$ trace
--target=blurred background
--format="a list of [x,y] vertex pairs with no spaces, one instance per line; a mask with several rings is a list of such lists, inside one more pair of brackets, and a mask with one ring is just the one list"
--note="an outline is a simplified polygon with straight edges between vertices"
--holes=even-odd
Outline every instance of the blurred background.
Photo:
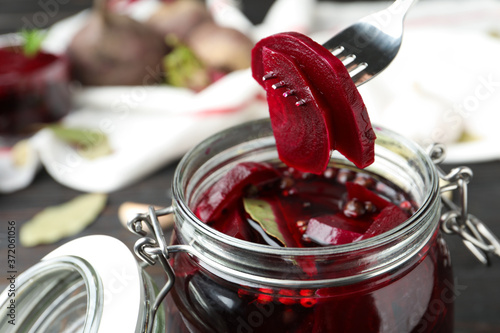
[[[106,158],[90,159],[84,150],[76,150],[40,129],[4,134],[0,125],[0,270],[4,267],[6,249],[4,221],[13,220],[20,227],[47,207],[62,204],[85,193],[107,192],[107,203],[95,220],[79,233],[36,246],[19,246],[18,270],[22,271],[39,261],[41,257],[71,239],[92,234],[106,234],[120,239],[131,249],[137,238],[120,224],[119,211],[128,202],[166,206],[170,204],[170,187],[177,162],[184,152],[210,134],[231,125],[267,115],[267,108],[261,92],[244,69],[238,69],[202,89],[192,89],[138,85],[121,86],[116,84],[97,86],[73,82],[66,84],[72,104],[67,117],[61,118],[68,127],[82,126],[98,130],[97,137],[107,136],[109,144],[102,153]],[[500,203],[500,137],[498,126],[500,119],[500,0],[421,0],[411,9],[405,25],[407,29],[402,50],[390,69],[360,89],[373,122],[399,131],[424,145],[440,140],[448,145],[449,155],[443,168],[447,170],[464,163],[472,168],[474,176],[469,188],[469,211],[483,220],[496,234],[500,236],[500,218],[496,209]],[[239,13],[215,9],[212,13],[222,22],[247,32],[253,41],[283,26],[288,30],[301,30],[320,42],[362,16],[386,7],[390,1],[335,1],[281,0],[281,13],[268,13],[276,1],[256,0],[235,0]],[[458,289],[456,301],[456,333],[500,333],[500,258],[493,257],[491,267],[482,266],[468,251],[457,236],[447,236],[453,259]],[[0,0],[0,45],[12,42],[11,35],[23,29],[48,29],[45,48],[55,53],[64,53],[75,32],[83,25],[93,0]],[[121,0],[109,0],[120,9],[142,20],[151,13],[151,7],[120,8]],[[28,139],[28,146],[16,151],[11,148],[22,139]],[[152,267],[152,275],[160,281],[164,278],[161,268]],[[10,168],[20,150],[22,168]],[[10,63],[0,61],[0,75]],[[166,229],[167,238],[172,229],[170,224]],[[0,280],[0,290],[6,281]]]
[[[2,0],[0,3],[0,33],[5,33],[14,32],[22,28],[27,20],[36,20],[36,28],[46,28],[55,22],[67,17],[92,6],[92,0],[56,0],[52,1],[24,0]],[[274,1],[271,0],[238,0],[248,17],[252,22],[257,23],[261,21],[265,15],[266,11]],[[322,1],[331,1],[329,0],[319,0]],[[46,15],[40,14],[45,13]]]

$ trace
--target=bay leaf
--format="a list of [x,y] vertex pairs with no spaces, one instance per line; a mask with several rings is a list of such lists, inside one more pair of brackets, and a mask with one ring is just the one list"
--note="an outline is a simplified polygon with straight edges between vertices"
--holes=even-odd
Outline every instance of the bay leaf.
[[68,127],[56,124],[58,125],[50,125],[49,127],[56,136],[59,139],[75,147],[79,154],[83,157],[89,159],[95,159],[104,156],[109,155],[112,151],[106,134],[100,131],[89,129]]
[[75,235],[82,231],[95,220],[104,208],[107,200],[107,195],[99,193],[90,193],[81,195],[65,203],[55,206],[47,207],[21,226],[19,237],[20,242],[22,246],[30,247],[41,244],[48,244],[53,243],[63,238]]
[[257,222],[268,235],[278,240],[282,244],[286,246],[285,238],[279,229],[279,226],[277,220],[271,205],[266,201],[257,199],[245,198],[243,199],[244,207],[245,211],[249,214],[252,219]]

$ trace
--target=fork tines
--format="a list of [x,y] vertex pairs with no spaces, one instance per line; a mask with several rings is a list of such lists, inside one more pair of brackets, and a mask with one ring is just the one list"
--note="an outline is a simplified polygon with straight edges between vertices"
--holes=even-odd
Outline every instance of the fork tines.
[[342,62],[347,69],[351,77],[353,77],[359,74],[369,66],[366,62],[355,62],[357,58],[355,54],[346,52],[346,47],[339,45],[341,46],[335,47],[332,51],[331,49],[332,54],[342,61]]

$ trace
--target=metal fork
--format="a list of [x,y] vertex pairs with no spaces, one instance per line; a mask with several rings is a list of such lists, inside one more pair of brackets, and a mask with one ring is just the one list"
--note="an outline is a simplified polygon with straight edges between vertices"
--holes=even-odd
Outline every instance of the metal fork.
[[323,44],[330,52],[341,60],[349,72],[351,77],[356,85],[359,86],[376,76],[388,66],[396,56],[401,46],[403,31],[403,24],[406,13],[411,6],[416,0],[397,0],[386,9],[385,9],[365,17],[356,23],[348,27]]

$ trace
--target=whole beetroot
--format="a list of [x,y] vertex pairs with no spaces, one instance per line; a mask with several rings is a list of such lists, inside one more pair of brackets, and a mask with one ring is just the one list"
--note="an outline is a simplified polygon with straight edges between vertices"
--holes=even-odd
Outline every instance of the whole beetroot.
[[211,16],[202,0],[175,0],[177,1],[161,2],[158,8],[148,19],[145,23],[163,36],[173,35],[177,39],[184,43],[190,33],[199,25],[203,23],[212,21]]
[[144,85],[162,82],[163,71],[162,66],[162,58],[169,52],[162,36],[147,26],[126,16],[114,13],[110,9],[109,0],[96,0],[93,10],[86,25],[75,35],[68,48],[67,53],[70,60],[72,77],[85,85]]
[[251,59],[251,53],[254,43],[244,34],[237,30],[227,27],[219,26],[213,22],[209,21],[199,25],[187,36],[186,43],[193,51],[196,56],[209,68],[225,72],[229,72],[250,67]]

